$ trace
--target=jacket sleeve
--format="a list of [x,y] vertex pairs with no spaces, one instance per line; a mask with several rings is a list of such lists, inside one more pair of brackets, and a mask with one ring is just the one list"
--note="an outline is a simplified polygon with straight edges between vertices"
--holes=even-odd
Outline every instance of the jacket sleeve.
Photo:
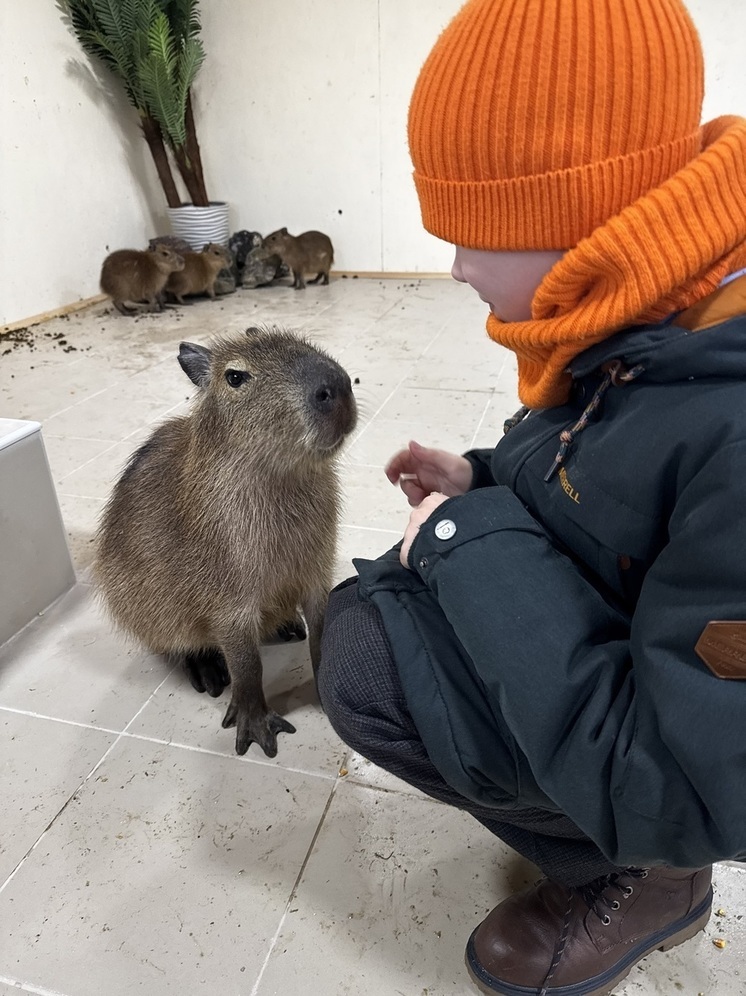
[[[498,710],[526,758],[539,787],[619,866],[667,863],[681,867],[702,867],[714,861],[746,856],[746,681],[718,679],[698,657],[694,648],[706,624],[713,620],[746,620],[746,527],[742,490],[746,475],[746,444],[736,442],[710,455],[705,465],[681,490],[669,524],[669,541],[649,570],[632,620],[608,603],[572,560],[555,549],[545,531],[507,487],[476,490],[442,504],[422,527],[410,551],[410,565],[430,588],[479,673],[494,710]],[[434,528],[445,518],[457,526],[449,539],[438,539]]]
[[475,490],[483,487],[494,486],[496,483],[492,473],[491,464],[494,449],[483,448],[471,450],[463,454],[472,466],[473,475],[470,490]]

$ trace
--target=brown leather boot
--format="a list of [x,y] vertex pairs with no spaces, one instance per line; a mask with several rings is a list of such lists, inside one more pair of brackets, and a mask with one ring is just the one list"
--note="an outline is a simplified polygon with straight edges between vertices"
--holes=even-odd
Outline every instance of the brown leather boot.
[[660,867],[633,870],[611,875],[576,889],[546,879],[500,903],[476,929],[467,944],[466,963],[473,979],[484,993],[498,993],[507,996],[607,996],[640,960],[656,949],[666,950],[690,938],[703,929],[709,919],[712,901],[711,869],[689,870]]

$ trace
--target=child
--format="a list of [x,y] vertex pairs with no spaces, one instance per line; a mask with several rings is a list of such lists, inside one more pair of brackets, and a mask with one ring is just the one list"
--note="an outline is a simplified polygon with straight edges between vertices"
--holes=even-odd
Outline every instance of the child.
[[410,107],[410,144],[425,228],[457,247],[453,276],[470,284],[489,304],[488,334],[517,353],[521,410],[495,449],[458,456],[410,444],[386,469],[415,506],[402,543],[336,590],[330,599],[319,678],[320,697],[335,728],[353,748],[434,797],[462,808],[541,868],[546,879],[500,904],[475,930],[466,946],[469,971],[484,993],[606,995],[649,952],[686,941],[710,918],[712,862],[746,855],[746,621],[746,208],[746,120],[725,117],[700,127],[703,69],[698,35],[679,0],[470,0],[443,33],[421,72]]

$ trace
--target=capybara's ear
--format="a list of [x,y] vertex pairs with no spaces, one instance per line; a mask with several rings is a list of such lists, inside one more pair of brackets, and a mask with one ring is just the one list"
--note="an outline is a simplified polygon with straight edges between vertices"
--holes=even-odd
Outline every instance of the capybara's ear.
[[202,388],[206,388],[210,381],[211,359],[211,351],[205,347],[194,343],[182,342],[179,347],[178,361],[184,371],[193,383]]

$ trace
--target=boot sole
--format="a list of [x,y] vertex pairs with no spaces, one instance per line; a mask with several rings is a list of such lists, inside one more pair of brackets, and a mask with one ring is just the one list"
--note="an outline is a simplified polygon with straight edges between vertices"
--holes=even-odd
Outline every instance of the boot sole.
[[[617,985],[628,976],[633,967],[656,950],[667,951],[690,939],[703,930],[710,918],[713,895],[711,887],[707,896],[688,916],[670,925],[629,951],[627,955],[606,972],[589,979],[568,986],[550,987],[546,990],[547,996],[608,996]],[[465,958],[466,966],[471,979],[482,993],[492,996],[538,996],[542,988],[514,985],[492,977],[477,961],[473,950],[473,933],[467,945]]]

